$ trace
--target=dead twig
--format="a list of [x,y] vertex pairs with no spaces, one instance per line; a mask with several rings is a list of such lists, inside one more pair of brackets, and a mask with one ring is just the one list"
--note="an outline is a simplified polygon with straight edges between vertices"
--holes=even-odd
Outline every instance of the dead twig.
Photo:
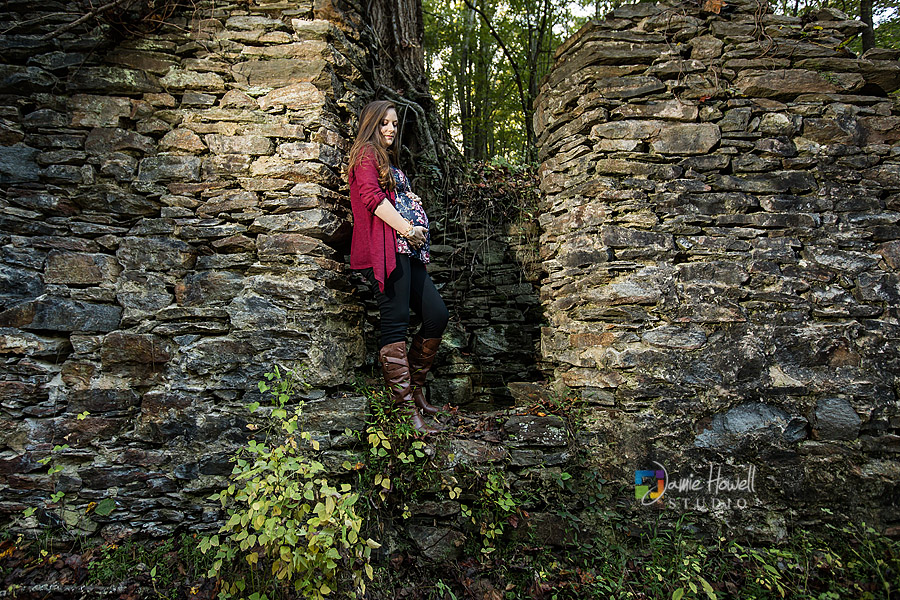
[[113,1],[93,9],[71,22],[64,25],[53,31],[46,34],[39,39],[43,40],[47,40],[55,38],[68,31],[89,20],[113,9],[118,7],[136,2],[137,0],[113,0]]

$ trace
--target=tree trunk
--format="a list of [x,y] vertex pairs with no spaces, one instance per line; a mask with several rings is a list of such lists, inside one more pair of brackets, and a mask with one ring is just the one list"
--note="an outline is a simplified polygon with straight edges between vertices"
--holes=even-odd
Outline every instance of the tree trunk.
[[429,91],[424,62],[424,25],[421,0],[371,0],[367,13],[375,39],[373,68],[376,99],[388,99],[396,102],[405,131],[401,131],[401,141],[411,152],[417,164],[406,167],[415,173],[429,172],[429,165],[437,167],[446,179],[450,174],[454,153],[435,102]]
[[389,87],[401,95],[429,93],[425,76],[423,43],[424,27],[420,0],[372,0],[369,6],[369,15],[373,29],[378,41],[378,54],[376,58],[375,71],[376,82]]
[[863,52],[875,47],[873,15],[873,0],[860,0],[860,20],[867,26],[862,32],[862,48]]
[[460,66],[457,76],[457,101],[459,109],[463,156],[468,160],[472,160],[473,146],[472,99],[471,91],[472,71],[472,38],[474,31],[474,11],[467,9],[465,13],[465,35],[461,49]]

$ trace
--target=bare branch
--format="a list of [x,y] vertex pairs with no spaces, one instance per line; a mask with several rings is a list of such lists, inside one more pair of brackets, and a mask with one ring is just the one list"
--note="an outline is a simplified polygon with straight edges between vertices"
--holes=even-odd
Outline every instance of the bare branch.
[[52,39],[99,15],[119,6],[134,2],[137,0],[113,0],[113,1],[95,8],[73,21],[64,25],[57,29],[44,35],[39,39],[44,40]]
[[6,29],[0,31],[0,35],[4,35],[18,28],[22,28],[61,17],[65,16],[67,17],[75,14],[79,14],[81,13],[63,12],[52,13],[46,14],[30,19],[22,21],[13,22],[11,26]]

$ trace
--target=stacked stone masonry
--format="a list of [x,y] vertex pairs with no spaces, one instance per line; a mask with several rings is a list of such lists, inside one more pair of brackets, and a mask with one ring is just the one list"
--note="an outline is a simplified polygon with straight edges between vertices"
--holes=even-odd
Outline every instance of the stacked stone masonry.
[[[667,468],[670,478],[697,472],[705,481],[708,465],[757,468],[755,494],[744,495],[748,510],[729,512],[730,525],[777,536],[790,524],[819,519],[823,507],[897,528],[898,496],[891,491],[900,473],[900,343],[900,104],[892,93],[900,87],[900,51],[873,49],[858,57],[844,47],[864,26],[835,10],[822,10],[805,18],[777,15],[754,0],[734,0],[718,14],[702,12],[694,3],[642,3],[618,7],[602,21],[591,22],[559,49],[536,106],[535,125],[540,150],[542,191],[546,194],[540,250],[545,272],[540,295],[547,321],[541,343],[543,359],[552,364],[557,383],[577,389],[590,406],[591,459],[612,481],[631,482],[637,469]],[[707,504],[700,513],[717,513]]]
[[[352,381],[364,351],[363,311],[345,271],[342,246],[350,233],[343,170],[351,117],[369,97],[359,12],[344,2],[203,3],[150,34],[116,42],[103,26],[46,38],[73,17],[64,2],[8,1],[2,19],[4,62],[0,67],[0,252],[0,350],[5,364],[0,386],[0,512],[12,516],[43,503],[52,485],[42,460],[56,444],[70,447],[55,454],[54,464],[63,468],[56,488],[67,493],[68,509],[38,517],[49,523],[58,517],[89,529],[103,524],[105,533],[164,534],[180,526],[216,519],[216,511],[203,500],[231,469],[227,457],[248,434],[245,408],[262,374],[276,365],[308,368],[312,417],[330,448],[329,430],[361,427],[366,404],[360,398],[324,392]],[[118,508],[108,522],[80,518],[87,502],[114,497]]]
[[[585,28],[561,48],[536,110],[546,205],[539,248],[533,223],[498,232],[447,207],[434,207],[434,274],[455,317],[439,356],[432,398],[482,408],[506,392],[508,382],[536,379],[539,366],[579,392],[589,407],[579,440],[589,447],[589,462],[613,482],[627,487],[635,473],[659,461],[675,473],[713,463],[759,467],[751,509],[731,514],[731,523],[771,537],[792,519],[813,520],[820,505],[895,525],[900,416],[896,394],[900,244],[900,110],[890,93],[900,86],[898,54],[878,49],[856,59],[842,45],[861,25],[827,10],[810,22],[771,15],[742,0],[715,16],[682,5],[632,4]],[[113,538],[130,533],[165,535],[183,526],[212,528],[220,515],[206,500],[230,471],[229,455],[249,434],[244,404],[256,398],[255,383],[274,364],[309,367],[308,420],[329,466],[339,465],[365,421],[366,400],[348,391],[375,340],[344,257],[350,226],[343,171],[355,113],[370,98],[371,56],[361,8],[341,1],[205,3],[151,34],[118,42],[102,27],[45,37],[65,23],[67,3],[11,0],[0,15],[0,253],[0,510],[5,521],[43,503],[55,486],[41,461],[59,443],[70,447],[54,454],[56,489],[67,493],[67,507],[17,522],[29,527],[61,521]],[[446,441],[448,465],[506,467],[521,486],[551,475],[574,456],[558,418],[502,414],[500,433]],[[409,534],[424,552],[432,540],[459,539],[458,507],[415,506]],[[83,518],[87,505],[107,497],[117,501],[114,516]],[[541,271],[531,268],[537,248],[546,274],[538,300],[530,283]],[[534,356],[537,323],[544,318],[539,357]],[[529,385],[510,386],[529,403]]]
[[[259,398],[257,383],[271,367],[305,368],[310,383],[305,414],[330,466],[340,465],[355,442],[344,430],[364,430],[366,401],[351,389],[366,361],[375,356],[372,305],[346,266],[351,222],[346,185],[346,155],[359,109],[373,97],[371,37],[359,7],[344,1],[201,3],[150,34],[124,37],[96,24],[53,35],[78,10],[64,2],[19,1],[6,2],[0,17],[0,251],[0,521],[26,528],[66,522],[70,531],[95,531],[111,539],[128,534],[165,535],[183,526],[212,528],[220,514],[205,498],[226,480],[233,450],[251,435],[245,405]],[[455,318],[437,361],[432,400],[485,408],[508,396],[506,382],[539,378],[535,363],[540,306],[534,286],[523,278],[514,256],[525,246],[536,247],[536,236],[486,230],[460,221],[452,206],[430,208],[435,220],[434,273]],[[54,489],[67,493],[64,504],[22,520],[23,509],[44,506]],[[88,505],[113,497],[117,508],[110,517],[84,516]],[[64,470],[50,478],[43,458]]]

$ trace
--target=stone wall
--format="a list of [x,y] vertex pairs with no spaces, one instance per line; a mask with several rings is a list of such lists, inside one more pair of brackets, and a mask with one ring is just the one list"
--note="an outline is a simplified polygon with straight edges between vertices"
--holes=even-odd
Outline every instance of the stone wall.
[[[250,434],[244,404],[257,398],[256,382],[275,365],[309,368],[308,414],[329,465],[352,444],[343,431],[363,428],[366,401],[351,391],[359,367],[375,357],[374,315],[346,266],[350,227],[345,174],[348,145],[360,107],[373,97],[371,35],[355,5],[341,1],[289,2],[257,0],[231,4],[207,3],[173,17],[151,34],[122,38],[108,27],[93,25],[48,37],[68,21],[65,2],[7,2],[0,17],[4,63],[0,64],[0,349],[4,362],[0,382],[0,511],[4,522],[29,507],[41,506],[54,489],[66,492],[65,508],[39,512],[25,526],[68,520],[70,526],[111,536],[136,532],[161,536],[180,526],[215,521],[218,513],[203,500],[231,472],[227,457]],[[515,254],[537,239],[468,219],[451,204],[433,207],[436,246],[434,272],[455,318],[438,359],[431,400],[484,409],[509,398],[507,382],[534,379],[540,308],[533,285],[522,278]],[[111,497],[117,501],[113,517],[83,518],[86,505]],[[65,444],[52,461],[64,470],[52,479],[41,461]]]
[[889,93],[900,87],[900,52],[876,48],[857,58],[844,46],[863,26],[832,9],[802,18],[775,15],[753,0],[735,0],[717,14],[702,12],[694,3],[643,3],[619,7],[602,21],[590,23],[558,50],[554,68],[544,82],[535,117],[546,206],[541,218],[541,253],[547,273],[540,293],[548,324],[542,332],[542,357],[552,364],[557,383],[575,388],[589,405],[593,463],[611,480],[629,485],[638,470],[666,468],[670,481],[696,474],[706,490],[708,466],[723,465],[734,481],[736,472],[755,467],[755,491],[719,495],[744,501],[741,510],[711,507],[708,498],[668,491],[678,516],[683,497],[701,512],[729,512],[729,525],[777,537],[788,524],[817,519],[823,506],[844,514],[861,514],[882,525],[898,526],[898,496],[892,491],[900,472],[900,404],[897,397],[900,371],[900,103]]
[[[714,15],[679,5],[636,3],[587,26],[560,49],[537,106],[545,203],[538,245],[536,223],[496,224],[491,215],[452,203],[428,207],[434,222],[434,277],[451,308],[452,322],[436,366],[431,400],[479,411],[518,396],[522,409],[541,394],[538,386],[508,384],[538,379],[541,368],[580,393],[587,407],[580,436],[564,436],[557,417],[503,414],[503,430],[445,441],[453,456],[469,456],[471,465],[515,466],[513,478],[536,479],[573,458],[573,438],[588,445],[588,461],[609,480],[628,488],[636,470],[664,465],[673,477],[704,472],[707,465],[758,469],[748,509],[731,512],[731,524],[776,537],[793,520],[817,519],[819,505],[895,525],[900,415],[896,394],[900,244],[900,105],[886,94],[900,86],[898,53],[877,49],[858,59],[842,48],[861,25],[827,10],[810,21],[774,16],[743,0]],[[10,516],[43,503],[55,486],[41,461],[58,444],[56,489],[67,492],[66,509],[36,513],[27,526],[58,521],[113,537],[132,532],[163,536],[182,525],[211,527],[218,515],[204,500],[230,470],[229,453],[250,434],[243,405],[256,397],[256,381],[274,365],[309,367],[308,421],[329,465],[339,464],[365,420],[365,400],[349,391],[358,367],[374,357],[373,315],[345,268],[350,217],[343,172],[355,114],[371,94],[371,39],[358,7],[345,3],[258,1],[200,6],[149,35],[118,40],[102,26],[45,37],[59,27],[65,2],[6,2],[0,71],[0,338],[0,513]],[[423,509],[409,535],[424,550],[436,517]],[[114,497],[114,517],[82,518],[87,503]],[[539,299],[531,284],[545,272]]]
[[442,255],[438,255],[431,272],[449,307],[452,317],[438,370],[435,393],[460,403],[464,411],[491,410],[511,403],[516,395],[514,384],[542,379],[539,356],[540,327],[543,317],[537,287],[539,263],[536,256],[539,234],[536,224],[517,220],[513,222],[493,222],[483,216],[437,212],[445,218],[435,238],[441,242]]
[[42,463],[54,445],[69,444],[53,461],[64,469],[58,486],[77,513],[87,502],[115,496],[117,528],[156,534],[211,517],[202,501],[212,477],[230,472],[226,457],[247,432],[243,403],[249,401],[262,374],[274,365],[309,367],[311,410],[322,431],[362,425],[363,400],[325,392],[352,381],[363,354],[362,309],[347,278],[342,251],[350,230],[342,170],[352,116],[366,99],[366,57],[357,10],[341,1],[208,3],[173,19],[154,33],[117,42],[101,27],[44,38],[59,27],[64,3],[8,2],[2,19],[5,64],[0,65],[0,179],[4,193],[0,205],[0,349],[5,363],[0,385],[0,512],[15,514],[45,498],[52,486]]

